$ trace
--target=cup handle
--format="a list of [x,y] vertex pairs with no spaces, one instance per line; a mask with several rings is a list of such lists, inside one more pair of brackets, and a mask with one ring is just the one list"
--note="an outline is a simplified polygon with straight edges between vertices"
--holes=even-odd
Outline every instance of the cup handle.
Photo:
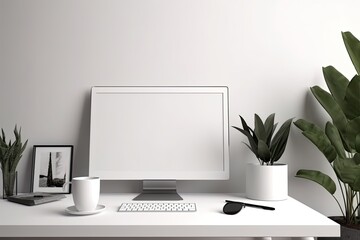
[[70,184],[72,184],[72,182],[68,182],[64,183],[62,188],[63,190],[64,192],[66,187],[66,186]]

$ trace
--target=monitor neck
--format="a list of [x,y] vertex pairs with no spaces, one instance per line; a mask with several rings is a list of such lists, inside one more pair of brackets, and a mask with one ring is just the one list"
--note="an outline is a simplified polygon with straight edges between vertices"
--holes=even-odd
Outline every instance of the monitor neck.
[[138,201],[166,201],[183,200],[181,196],[177,193],[176,188],[176,180],[143,180],[143,186],[142,193],[133,199],[133,200]]

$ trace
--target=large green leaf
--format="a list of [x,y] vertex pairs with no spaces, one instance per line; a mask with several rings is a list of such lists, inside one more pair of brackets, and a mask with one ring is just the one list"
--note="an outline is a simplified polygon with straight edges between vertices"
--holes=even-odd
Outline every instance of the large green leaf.
[[348,141],[351,148],[354,149],[356,148],[355,144],[356,142],[356,138],[359,133],[360,133],[360,116],[350,121],[349,122],[348,127],[347,125],[347,130],[345,134],[346,138]]
[[359,75],[355,75],[350,82],[346,90],[346,93],[343,104],[344,105],[343,109],[347,117],[351,120],[355,118],[360,116],[360,77]]
[[356,86],[358,80],[356,78],[353,78],[351,85],[349,80],[332,66],[327,67],[323,68],[323,72],[324,78],[332,96],[338,104],[347,118],[348,119],[352,119],[359,115],[360,110],[358,103],[360,99],[358,93],[359,95],[360,88]]
[[347,87],[349,83],[349,80],[341,73],[332,66],[326,66],[328,67],[323,67],[323,75],[326,83],[331,93],[335,100],[339,103],[343,102],[345,98],[346,92]]
[[341,108],[331,95],[331,94],[327,92],[318,86],[313,86],[315,87],[311,87],[311,91],[318,101],[328,113],[332,119],[334,124],[338,129],[341,133],[346,133],[347,119]]
[[326,123],[325,132],[329,139],[332,145],[335,149],[338,155],[343,158],[346,158],[345,151],[341,137],[337,129],[331,122],[328,122]]
[[309,139],[324,155],[330,163],[334,161],[337,156],[337,153],[335,149],[332,145],[331,142],[323,130],[314,124],[302,119],[300,119],[296,121],[295,120],[294,124],[303,131],[303,135]]
[[306,120],[302,119],[297,119],[299,120],[294,121],[294,125],[300,129],[300,130],[305,131],[309,131],[317,133],[323,133],[323,130],[321,128],[314,124]]
[[360,166],[354,158],[347,158],[343,159],[341,158],[337,158],[334,162],[334,169],[339,179],[343,182],[349,184],[349,185],[352,189],[356,191],[360,191]]
[[313,170],[300,169],[296,174],[296,177],[307,179],[313,181],[317,183],[326,189],[329,193],[333,195],[336,191],[336,186],[334,181],[327,175],[319,171]]
[[319,135],[312,132],[308,132],[307,131],[303,132],[303,135],[309,139],[312,143],[316,145],[318,149],[322,152],[329,162],[331,163],[336,159],[337,155],[337,153],[335,149],[331,144],[330,140],[327,138],[325,134],[323,135]]
[[353,64],[358,74],[360,74],[360,43],[358,39],[350,32],[342,32],[342,35],[344,42],[346,48]]

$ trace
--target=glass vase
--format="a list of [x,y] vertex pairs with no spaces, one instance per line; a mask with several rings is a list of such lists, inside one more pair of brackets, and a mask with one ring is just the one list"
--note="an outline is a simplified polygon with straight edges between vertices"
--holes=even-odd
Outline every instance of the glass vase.
[[14,189],[15,191],[15,195],[17,195],[17,171],[13,172],[5,172],[7,171],[3,172],[3,198],[5,199],[9,197],[14,195]]

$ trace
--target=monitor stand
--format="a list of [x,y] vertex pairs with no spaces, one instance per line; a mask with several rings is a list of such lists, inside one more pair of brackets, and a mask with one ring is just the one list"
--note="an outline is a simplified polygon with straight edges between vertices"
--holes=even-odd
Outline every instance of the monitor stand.
[[133,200],[138,201],[174,201],[183,200],[183,198],[177,193],[176,188],[176,181],[174,180],[144,180],[143,183],[143,188],[142,193],[133,199]]

